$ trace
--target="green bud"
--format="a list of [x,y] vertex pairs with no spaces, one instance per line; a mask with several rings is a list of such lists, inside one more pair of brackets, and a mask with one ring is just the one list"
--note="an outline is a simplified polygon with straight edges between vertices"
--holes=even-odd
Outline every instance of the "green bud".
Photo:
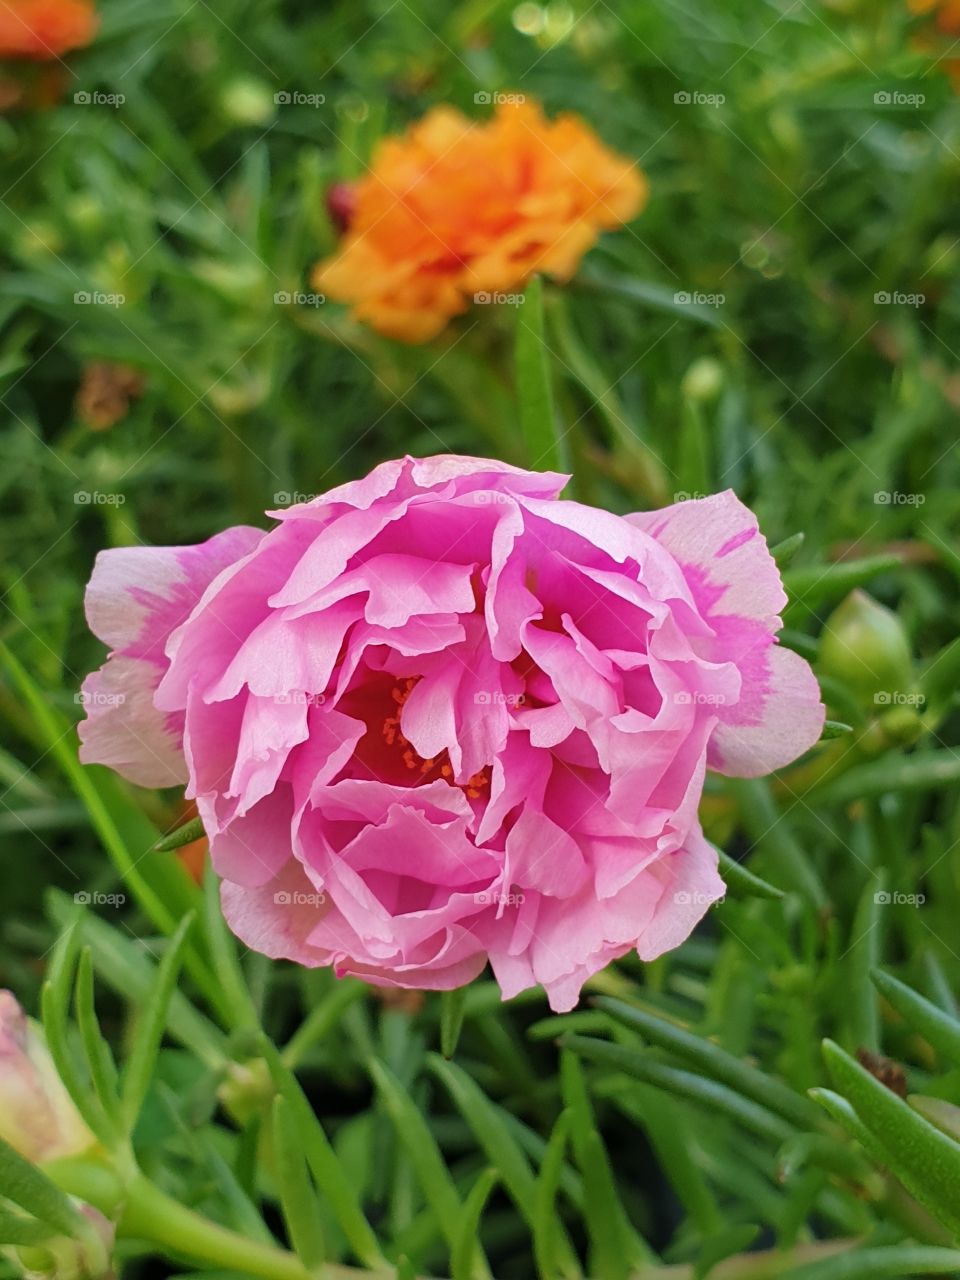
[[858,700],[875,704],[878,714],[893,707],[910,704],[913,679],[912,661],[908,639],[898,616],[858,588],[852,592],[834,611],[828,620],[821,640],[819,665],[821,672],[844,684]]
[[700,357],[692,363],[682,379],[682,392],[688,399],[700,402],[712,401],[721,392],[724,381],[724,371],[722,365],[716,360],[710,357]]
[[226,117],[234,124],[245,126],[256,126],[265,124],[276,115],[276,99],[269,86],[262,81],[251,77],[242,77],[232,80],[224,89],[221,96],[221,106]]

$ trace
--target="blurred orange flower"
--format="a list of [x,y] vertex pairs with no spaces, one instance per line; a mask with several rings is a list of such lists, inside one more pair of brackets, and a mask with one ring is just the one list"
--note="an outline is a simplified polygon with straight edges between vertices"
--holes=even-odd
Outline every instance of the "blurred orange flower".
[[516,290],[538,271],[566,280],[601,232],[632,219],[646,202],[647,182],[634,163],[608,149],[584,122],[570,113],[548,121],[537,104],[523,99],[500,102],[492,118],[478,124],[447,105],[433,109],[402,136],[385,139],[375,152],[369,173],[353,187],[348,227],[338,252],[315,269],[313,285],[332,297],[352,304],[353,315],[388,336],[412,343],[425,342],[441,331],[451,317],[465,311],[474,294]]
[[92,0],[0,0],[0,57],[42,60],[54,59],[70,50],[89,44],[96,32],[98,21]]
[[[914,14],[933,15],[933,21],[928,29],[923,31],[916,41],[917,47],[926,54],[933,55],[939,51],[939,60],[956,88],[960,92],[960,58],[947,56],[960,37],[960,0],[909,0],[909,8]],[[952,43],[945,51],[943,37],[951,38]]]

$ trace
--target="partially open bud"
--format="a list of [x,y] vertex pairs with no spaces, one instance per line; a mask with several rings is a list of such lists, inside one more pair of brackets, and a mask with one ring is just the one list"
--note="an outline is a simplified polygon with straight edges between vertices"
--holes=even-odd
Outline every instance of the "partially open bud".
[[111,1261],[116,1231],[114,1226],[102,1213],[88,1205],[77,1204],[87,1223],[87,1230],[81,1240],[68,1237],[53,1237],[37,1247],[13,1249],[8,1251],[24,1268],[24,1280],[113,1280],[115,1272]]
[[913,682],[912,661],[908,639],[898,616],[861,590],[855,590],[833,612],[827,622],[821,641],[819,666],[822,673],[843,683],[859,701],[877,704],[878,710],[909,704]]
[[75,1107],[57,1073],[38,1025],[26,1017],[15,997],[8,991],[0,989],[0,1136],[24,1157],[36,1163],[79,1154],[89,1149],[96,1140]]

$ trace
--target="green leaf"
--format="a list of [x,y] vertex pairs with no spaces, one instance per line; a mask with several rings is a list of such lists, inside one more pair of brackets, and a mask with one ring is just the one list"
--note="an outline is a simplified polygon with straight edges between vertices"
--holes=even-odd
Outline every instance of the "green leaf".
[[[93,825],[124,882],[154,925],[168,935],[173,934],[182,915],[199,901],[198,890],[178,860],[158,853],[153,849],[159,834],[125,792],[116,777],[103,767],[81,765],[77,757],[75,734],[67,721],[58,713],[13,653],[0,642],[0,660],[29,707],[40,738],[58,762],[76,794],[85,807]],[[191,953],[187,964],[192,976],[216,1009],[219,993],[215,979],[199,955]]]
[[824,723],[823,729],[821,734],[820,741],[827,741],[839,738],[844,737],[853,732],[853,727],[843,722],[827,719]]
[[480,1174],[472,1187],[458,1219],[456,1231],[456,1238],[451,1254],[451,1268],[452,1280],[475,1280],[479,1276],[485,1276],[490,1273],[480,1251],[479,1241],[480,1221],[489,1196],[498,1180],[497,1170],[485,1169]]
[[37,1245],[56,1234],[56,1229],[49,1224],[41,1222],[34,1218],[24,1217],[0,1208],[0,1243],[6,1244],[30,1246]]
[[580,1274],[579,1266],[564,1272],[559,1254],[556,1227],[557,1218],[556,1201],[562,1173],[567,1142],[573,1123],[573,1115],[569,1108],[560,1113],[551,1133],[535,1185],[532,1228],[534,1258],[540,1276],[551,1277],[561,1274],[576,1276]]
[[748,1249],[760,1233],[761,1228],[758,1224],[747,1223],[734,1225],[715,1232],[705,1243],[701,1249],[694,1267],[693,1280],[704,1280],[719,1263],[732,1256]]
[[544,327],[542,278],[536,276],[526,284],[523,305],[516,308],[515,359],[520,422],[528,464],[531,468],[563,472],[569,470],[563,438],[559,433],[551,383],[551,368]]
[[783,1280],[894,1280],[923,1275],[943,1275],[960,1270],[960,1251],[928,1246],[898,1245],[850,1251],[834,1258],[823,1259],[781,1273]]
[[881,955],[883,891],[884,881],[882,875],[870,879],[863,890],[854,916],[851,939],[846,959],[849,978],[846,1022],[850,1044],[853,1048],[863,1047],[875,1053],[880,1050],[880,1026],[878,1001],[869,977]]
[[223,991],[224,1001],[235,1029],[259,1027],[259,1020],[238,958],[235,939],[227,928],[221,910],[218,879],[209,860],[205,866],[204,885],[204,918],[207,941],[214,968]]
[[[529,1163],[497,1107],[490,1101],[472,1078],[459,1066],[435,1054],[428,1054],[427,1061],[429,1068],[441,1080],[469,1125],[492,1165],[498,1170],[506,1189],[529,1226],[533,1227],[536,1193],[536,1180]],[[555,1218],[552,1229],[557,1235],[557,1249],[564,1269],[571,1263],[572,1251],[560,1221]]]
[[[131,1003],[138,1006],[145,1004],[155,978],[155,969],[137,944],[98,917],[88,912],[83,915],[81,922],[82,939],[90,946],[95,969],[99,978]],[[182,993],[175,991],[170,1002],[168,1025],[170,1034],[199,1058],[207,1066],[215,1070],[221,1068],[226,1058],[226,1041],[222,1032],[195,1009]],[[51,890],[47,898],[49,914],[60,927],[65,927],[75,915],[76,909],[71,899],[58,891]]]
[[805,540],[805,534],[801,531],[787,537],[769,550],[781,571],[791,562],[797,552],[802,546]]
[[461,1032],[466,1010],[466,988],[463,987],[441,993],[441,1013],[440,1026],[441,1052],[445,1058],[450,1059],[454,1056]]
[[592,1003],[649,1040],[685,1059],[705,1074],[755,1102],[801,1129],[820,1127],[820,1117],[817,1107],[771,1075],[747,1063],[714,1043],[652,1012],[611,997],[595,997]]
[[121,1084],[121,1107],[128,1132],[132,1132],[138,1118],[154,1072],[157,1055],[166,1025],[169,1007],[189,932],[195,920],[195,914],[191,911],[183,920],[171,939],[157,968],[156,977],[144,1008],[133,1047],[124,1069]]
[[924,711],[937,720],[952,706],[960,683],[960,636],[951,641],[934,656],[921,676],[919,683],[920,690],[924,697]]
[[84,1220],[65,1193],[61,1190],[35,1166],[21,1156],[4,1140],[0,1139],[0,1195],[62,1234],[73,1237],[84,1233]]
[[953,1231],[960,1231],[960,1146],[919,1115],[835,1044],[828,1039],[823,1046],[824,1057],[835,1084],[849,1099],[861,1122],[889,1154],[889,1165],[911,1193]]
[[895,978],[880,970],[874,970],[870,976],[878,991],[905,1020],[910,1027],[955,1066],[960,1066],[960,1022]]
[[153,847],[158,852],[171,852],[205,837],[206,833],[202,821],[199,817],[195,817],[158,840]]
[[722,850],[715,847],[718,857],[720,873],[730,891],[737,897],[755,897],[771,900],[780,900],[784,898],[784,892],[755,874]]
[[917,792],[954,787],[960,780],[960,757],[953,750],[929,750],[915,752],[905,757],[897,753],[891,753],[877,760],[854,766],[834,780],[811,789],[810,796],[815,798],[817,805],[841,805],[891,792]]
[[574,1119],[571,1134],[576,1161],[584,1180],[583,1214],[591,1243],[590,1270],[600,1280],[625,1280],[635,1265],[649,1261],[655,1256],[633,1230],[621,1205],[608,1155],[597,1130],[581,1065],[572,1053],[564,1053],[561,1062],[561,1077],[564,1100]]
[[346,1010],[356,1001],[364,998],[370,989],[357,979],[346,977],[336,980],[331,990],[310,1011],[284,1047],[282,1054],[285,1065],[294,1070],[310,1047],[325,1037],[337,1024]]
[[286,1098],[277,1096],[273,1105],[273,1130],[276,1178],[279,1198],[293,1248],[309,1270],[319,1267],[326,1257],[318,1200],[310,1180],[306,1162],[303,1153],[303,1145],[292,1107]]
[[776,867],[778,876],[786,886],[798,892],[818,909],[825,907],[828,901],[827,892],[805,851],[791,833],[788,823],[776,804],[767,781],[763,779],[730,779],[726,784],[737,803],[738,816],[748,835]]
[[400,1139],[412,1163],[427,1203],[435,1213],[437,1222],[451,1249],[456,1246],[459,1219],[463,1208],[454,1182],[425,1118],[390,1070],[380,1061],[374,1059],[367,1065]]
[[771,1111],[732,1089],[698,1075],[663,1064],[645,1052],[605,1041],[573,1035],[561,1037],[560,1045],[613,1070],[624,1072],[650,1084],[705,1107],[709,1112],[722,1114],[765,1139],[778,1145],[794,1133],[795,1129]]
[[350,1178],[334,1151],[319,1120],[292,1072],[285,1065],[278,1050],[267,1036],[261,1034],[257,1038],[259,1049],[267,1064],[277,1089],[290,1105],[305,1156],[318,1189],[328,1200],[332,1211],[354,1253],[363,1264],[373,1269],[386,1265],[375,1234],[366,1219]]
[[115,1124],[119,1111],[119,1096],[117,1092],[118,1074],[110,1046],[102,1034],[95,1008],[94,983],[92,954],[89,946],[84,946],[80,954],[75,993],[75,1011],[93,1086],[105,1114]]
[[895,554],[885,554],[833,564],[813,566],[789,570],[783,575],[784,585],[790,601],[784,613],[785,618],[801,612],[813,612],[825,603],[843,597],[881,575],[904,567],[902,557]]

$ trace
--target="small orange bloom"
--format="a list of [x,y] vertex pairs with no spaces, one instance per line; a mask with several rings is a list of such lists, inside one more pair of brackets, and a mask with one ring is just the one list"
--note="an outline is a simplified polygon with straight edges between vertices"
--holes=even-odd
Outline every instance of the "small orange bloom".
[[402,136],[385,139],[375,153],[369,173],[355,185],[348,229],[337,254],[316,267],[314,285],[335,299],[353,304],[353,315],[388,336],[416,344],[431,339],[480,292],[514,291],[538,271],[568,279],[600,232],[634,218],[645,202],[648,184],[633,162],[610,151],[584,122],[569,113],[549,122],[534,102],[498,104],[494,117],[478,124],[448,106],[436,107]]
[[42,60],[54,59],[71,50],[89,44],[97,30],[98,20],[91,0],[0,0],[0,57]]

